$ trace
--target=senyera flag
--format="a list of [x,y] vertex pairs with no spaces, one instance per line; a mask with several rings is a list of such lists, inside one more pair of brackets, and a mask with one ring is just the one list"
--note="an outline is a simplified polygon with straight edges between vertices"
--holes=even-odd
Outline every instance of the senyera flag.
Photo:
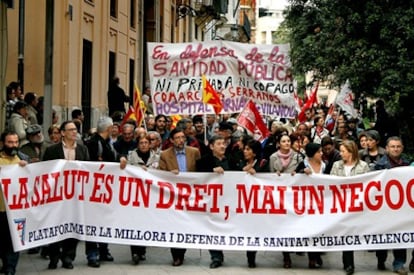
[[251,100],[249,100],[240,114],[237,119],[238,124],[242,126],[252,134],[256,137],[254,138],[262,142],[270,133],[268,129],[265,124],[261,115],[256,107],[255,103]]
[[136,81],[135,84],[135,89],[133,105],[134,111],[137,127],[141,126],[142,122],[143,122],[146,109],[145,103],[142,101],[140,91],[138,87]]
[[202,100],[204,104],[208,104],[212,106],[216,114],[219,114],[223,108],[223,104],[220,98],[220,96],[217,92],[211,85],[209,81],[207,79],[205,75],[202,75]]

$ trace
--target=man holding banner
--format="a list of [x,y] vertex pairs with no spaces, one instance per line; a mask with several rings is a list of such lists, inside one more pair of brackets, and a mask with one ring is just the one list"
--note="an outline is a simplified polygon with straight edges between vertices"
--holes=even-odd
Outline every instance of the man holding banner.
[[[196,162],[200,157],[200,151],[196,148],[185,145],[186,141],[186,137],[183,129],[178,127],[173,129],[170,133],[170,140],[173,144],[173,146],[161,152],[159,164],[159,170],[170,171],[175,174],[179,174],[181,172],[195,172],[196,166]],[[171,252],[173,259],[172,266],[179,266],[183,264],[186,249],[180,248],[171,248]]]
[[[16,271],[17,266],[19,257],[19,252],[14,252],[10,232],[8,219],[6,213],[5,201],[3,199],[3,192],[1,187],[0,189],[0,254],[3,264],[3,266],[0,273],[4,273],[7,275],[14,275]],[[0,154],[0,165],[6,165],[19,164],[20,166],[24,166],[28,163],[22,159],[22,156],[18,154],[19,140],[17,133],[10,131],[6,131],[1,136],[1,141],[3,144],[3,148]],[[18,222],[15,226],[19,227],[20,225]]]
[[[401,156],[404,148],[401,138],[394,136],[387,139],[386,144],[386,153],[376,164],[374,168],[377,170],[389,169],[402,166],[408,166],[410,163]],[[401,275],[406,275],[407,271],[405,270],[404,265],[406,261],[406,249],[394,249],[393,252],[394,257],[393,266],[393,271]],[[387,250],[376,250],[377,261],[378,260],[377,266],[379,270],[385,270],[385,263],[387,256]]]
[[[209,146],[212,152],[207,154],[197,161],[197,172],[212,172],[222,174],[227,170],[231,170],[231,164],[226,155],[226,142],[224,137],[220,135],[214,135],[209,141]],[[224,259],[224,255],[222,250],[209,250],[211,261],[210,268],[214,269],[222,266]]]
[[[60,159],[73,160],[78,160],[89,161],[89,155],[88,148],[84,145],[77,143],[77,128],[74,122],[70,121],[66,121],[61,124],[60,129],[62,140],[60,143],[51,146],[47,148],[43,157],[43,161],[50,160]],[[63,268],[68,269],[73,269],[74,267],[72,263],[75,259],[78,240],[74,238],[71,238],[50,244],[49,248],[50,258],[49,269],[56,269],[60,258],[61,259]]]

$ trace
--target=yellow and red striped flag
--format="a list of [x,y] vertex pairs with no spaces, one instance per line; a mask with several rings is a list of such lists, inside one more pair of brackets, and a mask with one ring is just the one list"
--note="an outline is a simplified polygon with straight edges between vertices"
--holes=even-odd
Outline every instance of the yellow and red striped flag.
[[136,81],[135,84],[135,90],[133,103],[133,107],[136,121],[137,127],[141,126],[142,122],[143,122],[146,111],[146,107],[144,102],[142,101],[140,91],[138,87]]
[[212,105],[213,108],[216,114],[220,113],[223,107],[223,104],[220,98],[220,96],[217,92],[211,85],[209,81],[207,79],[205,75],[202,75],[202,99],[203,103],[207,104]]

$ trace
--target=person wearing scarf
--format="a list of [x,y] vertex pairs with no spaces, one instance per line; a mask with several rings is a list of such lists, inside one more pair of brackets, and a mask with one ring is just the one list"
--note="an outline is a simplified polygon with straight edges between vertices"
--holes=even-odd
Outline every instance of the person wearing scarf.
[[[295,171],[299,163],[303,162],[303,157],[298,153],[291,148],[291,139],[287,134],[278,136],[276,145],[280,149],[274,153],[270,156],[269,163],[269,168],[270,172],[274,172],[280,175],[283,173],[289,173],[293,175],[295,174]],[[289,252],[282,252],[283,254],[284,268],[291,268],[292,264]]]

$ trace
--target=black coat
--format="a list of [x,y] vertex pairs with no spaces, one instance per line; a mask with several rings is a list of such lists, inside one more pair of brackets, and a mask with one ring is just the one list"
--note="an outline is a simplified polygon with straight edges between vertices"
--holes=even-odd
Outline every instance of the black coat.
[[[43,156],[43,161],[59,159],[65,159],[64,151],[63,150],[63,145],[61,141],[60,143],[49,146],[46,150]],[[89,161],[89,155],[87,147],[83,145],[78,143],[76,147],[75,158],[76,160],[85,161]]]
[[92,161],[97,161],[116,162],[116,152],[114,148],[109,144],[109,140],[106,140],[101,137],[98,133],[93,134],[91,138],[86,141],[85,142],[86,147],[87,146],[91,162]]

